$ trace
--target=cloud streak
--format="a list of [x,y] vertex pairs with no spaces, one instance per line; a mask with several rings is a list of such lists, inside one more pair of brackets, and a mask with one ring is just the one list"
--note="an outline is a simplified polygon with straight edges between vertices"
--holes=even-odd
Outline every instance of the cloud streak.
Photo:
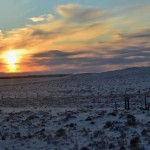
[[38,17],[36,17],[28,18],[28,19],[34,22],[39,22],[48,21],[52,21],[54,18],[54,16],[50,14],[45,14]]
[[99,20],[108,15],[108,11],[104,11],[97,8],[84,7],[78,6],[80,5],[69,4],[67,5],[61,5],[56,8],[56,10],[58,13],[59,14],[70,21],[78,23],[86,23],[91,21],[95,21]]

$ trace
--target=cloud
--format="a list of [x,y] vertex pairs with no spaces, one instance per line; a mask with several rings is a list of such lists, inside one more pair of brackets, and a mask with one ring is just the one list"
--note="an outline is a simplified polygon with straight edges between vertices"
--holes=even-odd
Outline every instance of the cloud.
[[32,57],[38,58],[42,58],[43,56],[43,58],[52,57],[63,57],[76,56],[82,54],[86,54],[87,52],[88,51],[84,52],[80,52],[82,51],[76,52],[66,52],[58,50],[52,50],[48,51],[39,53],[33,55]]
[[104,11],[96,8],[84,7],[79,6],[81,5],[69,4],[67,5],[61,5],[56,8],[56,11],[62,16],[74,22],[80,22],[78,23],[83,22],[81,23],[86,22],[87,22],[99,20],[106,16],[107,14],[108,16],[108,11]]
[[131,34],[126,36],[129,38],[150,38],[150,29],[147,29],[143,31],[143,32]]
[[28,18],[28,19],[34,22],[39,22],[48,21],[52,21],[54,18],[54,16],[50,14],[45,14],[38,17],[36,17]]
[[41,23],[37,24],[30,25],[26,25],[24,28],[14,29],[3,34],[3,32],[0,32],[0,54],[4,51],[13,49],[18,50],[25,50],[26,54],[23,58],[20,64],[20,68],[25,71],[47,71],[52,73],[55,72],[59,73],[64,72],[68,73],[73,72],[96,72],[113,69],[116,69],[133,65],[134,66],[142,64],[148,65],[150,58],[150,42],[150,28],[145,26],[140,28],[135,25],[138,23],[133,21],[130,25],[130,20],[122,18],[123,17],[114,16],[114,14],[107,10],[103,10],[96,8],[83,7],[78,5],[68,4],[70,5],[62,5],[57,7],[56,12],[61,16],[58,18],[56,18],[50,22],[42,22],[42,19],[38,18],[48,18],[47,16],[43,16],[37,17]]
[[[69,71],[73,71],[73,67],[76,71],[85,72],[88,70],[88,72],[90,72],[89,68],[90,68],[92,73],[92,71],[96,72],[105,71],[103,67],[107,65],[107,69],[111,69],[115,67],[120,68],[123,66],[129,66],[133,65],[134,66],[138,66],[139,64],[140,63],[144,65],[149,65],[150,54],[148,48],[138,47],[131,47],[127,49],[113,50],[103,53],[96,50],[91,50],[76,52],[66,52],[58,50],[53,50],[33,55],[32,58],[34,61],[34,65],[37,66],[41,65],[46,66],[50,68],[53,68],[53,71],[64,72],[68,70],[67,74],[71,72]],[[59,70],[55,69],[59,67]]]
[[0,40],[3,39],[3,34],[1,29],[0,32]]

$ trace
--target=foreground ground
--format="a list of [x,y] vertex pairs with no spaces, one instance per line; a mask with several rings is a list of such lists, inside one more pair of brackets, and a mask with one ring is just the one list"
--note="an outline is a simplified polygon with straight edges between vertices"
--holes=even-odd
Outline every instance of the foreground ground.
[[52,149],[60,150],[64,150],[68,149],[73,150],[84,149],[82,150],[90,149],[88,150],[110,149],[121,150],[125,149],[144,150],[150,150],[150,111],[146,110],[137,109],[129,110],[119,109],[118,112],[114,112],[113,104],[111,101],[108,100],[104,102],[95,101],[88,103],[83,103],[77,107],[59,107],[51,108],[53,107],[31,108],[1,108],[0,113],[0,144],[1,150],[22,150],[27,149],[36,150],[48,150]]
[[[35,79],[29,80],[25,79],[13,80],[3,80],[0,84],[0,150],[81,150],[105,150],[109,149],[118,150],[150,150],[150,110],[146,110],[145,107],[144,94],[149,93],[150,87],[150,68],[141,68],[143,69],[123,70],[123,71],[100,74],[89,74],[75,75],[67,77],[55,79]],[[128,95],[132,94],[130,101],[130,110],[125,110],[124,105],[124,96],[125,92]],[[150,98],[147,98],[147,103],[150,103]],[[117,106],[117,111],[115,111],[115,106]]]

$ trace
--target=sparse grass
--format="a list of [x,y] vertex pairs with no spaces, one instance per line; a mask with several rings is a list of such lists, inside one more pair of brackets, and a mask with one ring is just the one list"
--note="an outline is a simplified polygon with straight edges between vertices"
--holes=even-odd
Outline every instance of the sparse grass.
[[67,137],[66,130],[61,128],[57,130],[55,135],[57,136],[55,137]]

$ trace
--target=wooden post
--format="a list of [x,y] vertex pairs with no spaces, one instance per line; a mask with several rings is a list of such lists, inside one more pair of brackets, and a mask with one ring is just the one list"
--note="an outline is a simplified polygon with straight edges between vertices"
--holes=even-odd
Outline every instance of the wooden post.
[[38,92],[37,93],[37,97],[39,97]]
[[100,94],[98,90],[98,101],[100,98]]
[[100,86],[98,84],[98,100],[100,100]]
[[117,112],[118,111],[117,106],[117,102],[115,98],[115,111]]
[[127,98],[128,110],[130,109],[130,104],[129,97],[127,97]]
[[139,96],[141,93],[141,91],[139,89],[138,92]]
[[130,109],[130,106],[129,97],[125,96],[125,110],[129,109],[128,110]]
[[126,97],[126,89],[125,91],[125,99],[124,97],[125,103],[124,102],[125,105],[125,111],[127,108]]
[[78,102],[79,100],[79,83],[77,83],[77,87],[78,95],[77,94],[78,98]]
[[116,95],[113,96],[112,92],[111,91],[111,100],[114,101],[114,106],[116,113],[118,111],[116,98]]
[[111,96],[113,93],[113,91],[111,91]]
[[125,95],[125,111],[127,108],[126,97]]
[[145,94],[145,109],[147,109],[147,98]]

